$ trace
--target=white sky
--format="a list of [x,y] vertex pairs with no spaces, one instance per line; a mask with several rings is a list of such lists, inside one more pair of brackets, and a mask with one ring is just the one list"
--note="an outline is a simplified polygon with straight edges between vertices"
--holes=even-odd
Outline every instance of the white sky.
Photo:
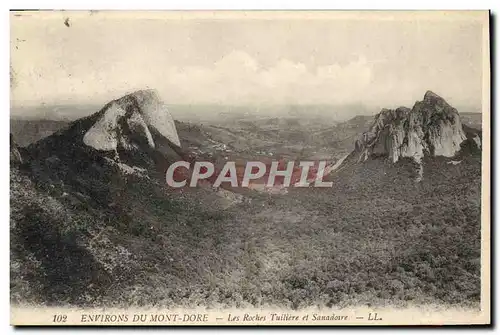
[[[101,104],[137,89],[156,88],[168,104],[345,104],[360,103],[369,106],[410,106],[422,98],[426,90],[433,90],[454,105],[481,106],[483,59],[481,47],[485,14],[476,12],[457,16],[436,13],[430,17],[422,15],[410,16],[406,13],[386,14],[375,18],[373,13],[365,16],[319,14],[303,20],[298,14],[278,16],[248,15],[244,20],[241,16],[206,13],[202,15],[153,13],[130,14],[74,12],[11,14],[11,62],[15,79],[11,94],[13,106],[48,104]],[[69,17],[70,28],[64,25],[64,17]]]

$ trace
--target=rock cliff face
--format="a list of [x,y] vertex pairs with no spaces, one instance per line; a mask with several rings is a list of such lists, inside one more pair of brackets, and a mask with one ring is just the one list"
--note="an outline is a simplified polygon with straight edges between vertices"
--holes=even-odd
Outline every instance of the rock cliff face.
[[22,164],[23,162],[23,160],[19,147],[16,142],[15,142],[12,134],[10,134],[10,163],[13,164]]
[[[125,167],[127,171],[137,170],[136,168],[162,171],[173,161],[178,160],[183,153],[174,121],[166,107],[155,90],[140,90],[109,102],[99,111],[89,116],[74,121],[53,134],[38,141],[26,147],[37,163],[56,157],[67,164],[72,165],[76,161],[84,162],[98,160],[105,157],[109,163],[117,164],[121,167]],[[124,164],[129,165],[127,169]]]
[[364,133],[357,141],[355,151],[359,154],[358,161],[362,161],[374,156],[388,156],[392,162],[396,162],[401,158],[406,157],[413,158],[416,162],[420,162],[424,155],[452,157],[461,149],[462,142],[467,139],[457,110],[449,105],[446,101],[429,90],[425,95],[423,100],[416,102],[412,109],[401,107],[394,110],[384,109],[377,115],[369,131]]
[[152,90],[141,90],[133,93],[113,101],[106,105],[104,109],[100,111],[96,121],[88,130],[83,137],[83,142],[97,150],[106,151],[116,150],[120,148],[126,149],[137,148],[140,142],[147,145],[151,148],[155,148],[155,142],[152,135],[153,129],[174,144],[180,146],[179,138],[172,118],[164,103],[160,99],[156,91]]

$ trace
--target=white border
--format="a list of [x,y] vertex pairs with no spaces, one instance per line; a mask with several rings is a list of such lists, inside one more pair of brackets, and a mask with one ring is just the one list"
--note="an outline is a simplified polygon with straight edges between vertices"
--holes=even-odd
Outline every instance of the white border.
[[[7,64],[9,56],[9,16],[8,9],[13,8],[41,8],[49,9],[53,8],[78,9],[191,9],[276,9],[282,10],[293,9],[375,9],[379,10],[388,9],[410,10],[415,9],[492,9],[494,14],[498,15],[500,1],[496,0],[484,1],[442,1],[430,0],[408,1],[362,1],[358,0],[342,1],[320,1],[316,0],[300,1],[291,0],[287,1],[258,0],[244,1],[212,1],[208,2],[191,0],[165,1],[160,2],[152,0],[130,1],[123,0],[119,1],[89,0],[85,1],[46,1],[42,3],[38,1],[8,1],[1,3],[6,5],[0,16],[1,27],[2,65],[2,80],[1,100],[4,106],[2,115],[5,119],[0,122],[3,143],[0,147],[2,157],[7,157],[9,149],[8,139],[9,135],[9,76]],[[5,220],[2,220],[4,233],[0,235],[0,244],[4,249],[1,254],[0,268],[2,272],[0,287],[1,287],[1,313],[0,328],[3,334],[9,334],[14,332],[13,328],[9,326],[10,309],[9,302],[9,249],[8,214],[10,209],[9,204],[9,184],[8,180],[9,168],[8,164],[2,164],[0,168],[4,177],[0,179],[2,196],[0,212]],[[492,93],[496,104],[496,97],[499,93],[496,79],[492,86],[496,89]],[[61,333],[61,330],[45,330],[44,334]],[[498,18],[497,16],[494,36],[498,37]],[[492,259],[492,263],[498,259],[498,247]],[[494,148],[500,148],[500,141],[497,136]],[[499,241],[499,229],[497,227],[494,240]],[[345,329],[330,329],[325,331],[345,332]],[[497,197],[493,207],[500,207],[500,201]],[[498,121],[491,133],[498,133]],[[119,334],[122,330],[116,330],[107,331],[112,334]],[[494,320],[498,321],[498,307],[495,311]],[[287,332],[287,328],[273,331]],[[217,332],[216,328],[204,331]],[[493,61],[497,60],[498,55],[494,54]],[[183,333],[195,331],[183,329]],[[97,329],[90,329],[89,332],[94,333]],[[474,329],[469,332],[481,331],[479,329]],[[491,154],[498,154],[497,150]],[[355,329],[356,333],[362,329]],[[38,332],[44,330],[31,330]],[[173,331],[171,328],[165,331]],[[492,114],[496,112],[492,109]]]

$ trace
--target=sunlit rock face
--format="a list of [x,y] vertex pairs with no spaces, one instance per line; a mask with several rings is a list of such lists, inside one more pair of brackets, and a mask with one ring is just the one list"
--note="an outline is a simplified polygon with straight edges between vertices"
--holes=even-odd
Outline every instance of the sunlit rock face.
[[384,109],[377,115],[369,131],[364,133],[356,143],[356,150],[359,154],[358,161],[362,161],[375,156],[386,156],[393,162],[397,162],[400,158],[407,157],[413,158],[416,162],[420,162],[424,155],[452,157],[461,149],[461,144],[466,138],[458,112],[443,99],[429,90],[425,95],[423,100],[416,102],[412,109],[401,107],[394,110]]
[[130,150],[145,145],[151,148],[155,148],[155,144],[152,133],[154,131],[167,139],[176,146],[181,146],[174,122],[164,103],[159,97],[157,92],[153,90],[141,90],[125,96],[119,99],[112,101],[106,105],[104,109],[99,112],[98,118],[94,124],[87,130],[83,137],[83,142],[97,150],[104,151],[114,151],[119,148]]

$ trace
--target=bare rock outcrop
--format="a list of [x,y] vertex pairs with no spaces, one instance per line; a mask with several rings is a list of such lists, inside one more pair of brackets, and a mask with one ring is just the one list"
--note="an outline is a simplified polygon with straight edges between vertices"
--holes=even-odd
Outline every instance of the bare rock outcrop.
[[147,144],[150,148],[155,148],[155,142],[153,139],[153,131],[155,131],[167,139],[175,145],[180,147],[180,143],[174,121],[165,105],[155,90],[141,90],[112,101],[109,103],[100,111],[96,121],[86,132],[83,137],[83,142],[87,145],[101,151],[106,151],[117,150],[118,148],[129,149],[137,147],[139,143]]
[[351,155],[359,162],[365,161],[370,158],[381,157],[387,157],[393,164],[403,158],[410,158],[419,164],[417,181],[423,178],[423,167],[421,163],[423,156],[435,156],[454,157],[463,149],[465,141],[472,143],[479,151],[481,147],[481,140],[480,131],[472,133],[466,126],[462,125],[459,113],[442,98],[431,91],[427,91],[422,101],[417,101],[412,108],[400,107],[396,109],[384,109],[376,115],[373,123],[368,131],[362,134],[355,144],[355,150]]
[[356,143],[356,149],[359,153],[359,161],[365,160],[372,156],[388,156],[392,162],[396,162],[401,158],[406,157],[413,158],[416,162],[420,162],[424,155],[452,157],[461,150],[461,143],[467,139],[457,110],[449,105],[446,101],[429,90],[425,95],[423,100],[416,102],[412,109],[401,107],[394,110],[384,109],[377,115],[369,131],[364,133]]

